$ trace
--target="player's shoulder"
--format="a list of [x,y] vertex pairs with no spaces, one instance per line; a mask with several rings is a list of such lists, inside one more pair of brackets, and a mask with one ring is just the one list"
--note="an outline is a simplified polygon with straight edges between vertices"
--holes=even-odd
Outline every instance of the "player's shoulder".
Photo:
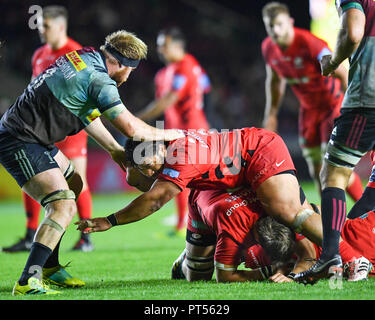
[[74,51],[82,48],[82,45],[80,44],[76,41],[71,38],[68,38],[68,41],[66,45],[67,49],[71,50],[69,51]]
[[183,59],[177,63],[176,64],[175,66],[176,70],[177,73],[184,72],[192,72],[194,67],[200,67],[200,65],[196,58],[192,55],[190,53],[186,53]]
[[32,56],[32,60],[34,60],[40,57],[48,50],[50,50],[48,44],[45,44],[41,46],[35,50]]
[[271,37],[268,36],[262,41],[261,46],[262,53],[264,57],[268,56],[270,52],[272,52],[276,45],[272,40]]

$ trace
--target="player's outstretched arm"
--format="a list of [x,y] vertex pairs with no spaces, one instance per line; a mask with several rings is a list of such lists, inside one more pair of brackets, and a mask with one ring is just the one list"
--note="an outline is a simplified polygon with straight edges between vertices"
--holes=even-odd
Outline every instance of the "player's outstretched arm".
[[120,225],[132,223],[143,219],[160,209],[167,202],[178,194],[182,190],[176,185],[170,181],[157,180],[149,191],[144,193],[131,202],[128,206],[112,215],[105,217],[83,220],[74,224],[78,225],[77,230],[84,231],[88,233],[105,231],[116,225]]
[[155,119],[163,114],[166,109],[174,104],[178,101],[178,94],[172,91],[171,91],[160,98],[151,102],[149,105],[147,105],[145,109],[140,112],[137,116],[144,121],[152,120]]
[[125,153],[124,149],[115,139],[111,134],[105,127],[102,122],[100,118],[97,118],[86,127],[85,130],[99,145],[109,153],[114,161],[125,171],[127,166],[131,165],[125,161]]
[[184,136],[184,135],[180,130],[168,129],[161,129],[150,126],[140,119],[136,117],[125,108],[122,112],[113,117],[109,114],[103,113],[119,131],[128,137],[132,138],[133,140],[146,141],[156,141],[161,140],[170,141],[175,140]]

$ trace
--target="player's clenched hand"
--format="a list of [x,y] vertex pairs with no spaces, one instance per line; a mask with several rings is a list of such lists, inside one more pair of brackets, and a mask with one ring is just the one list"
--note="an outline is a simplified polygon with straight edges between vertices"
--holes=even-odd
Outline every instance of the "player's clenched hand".
[[277,273],[273,275],[269,278],[269,281],[276,283],[290,282],[294,281],[293,280],[287,277],[281,273]]
[[76,222],[75,225],[78,225],[77,230],[78,230],[85,233],[86,234],[96,232],[100,232],[105,231],[111,228],[112,226],[110,222],[109,222],[107,218],[103,217],[104,218],[100,218],[86,219]]
[[320,61],[321,68],[321,72],[323,76],[331,76],[338,66],[338,64],[334,63],[332,60],[332,55],[324,55]]
[[126,172],[126,168],[128,165],[125,159],[125,149],[122,148],[122,149],[115,150],[110,152],[112,159],[120,166],[122,170]]

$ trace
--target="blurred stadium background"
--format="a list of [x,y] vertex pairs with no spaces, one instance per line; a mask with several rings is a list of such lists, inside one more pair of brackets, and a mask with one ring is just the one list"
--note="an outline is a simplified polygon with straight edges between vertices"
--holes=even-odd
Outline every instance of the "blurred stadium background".
[[[84,46],[99,47],[108,33],[120,29],[131,31],[138,35],[149,47],[148,57],[131,76],[127,83],[120,88],[120,93],[125,104],[131,112],[135,112],[142,109],[154,98],[153,76],[162,65],[157,55],[155,42],[157,33],[160,29],[169,26],[177,26],[182,29],[188,40],[188,51],[195,55],[207,72],[212,83],[211,102],[206,108],[206,113],[212,126],[216,129],[261,126],[264,110],[265,97],[264,90],[265,71],[260,45],[266,35],[261,16],[261,8],[269,1],[261,0],[253,1],[173,0],[133,0],[123,1],[115,0],[107,1],[93,0],[89,2],[77,0],[57,1],[28,1],[0,0],[0,39],[3,43],[0,62],[0,115],[4,112],[22,92],[31,78],[31,55],[41,45],[38,31],[29,29],[28,22],[30,18],[29,7],[36,4],[42,6],[54,4],[64,5],[69,11],[69,25],[68,34]],[[113,193],[128,190],[123,174],[114,162],[93,141],[89,141],[88,168],[89,185],[93,193]],[[288,89],[280,114],[279,132],[286,142],[294,159],[300,180],[309,180],[307,168],[298,145],[297,128],[298,102]],[[310,29],[309,0],[290,0],[284,2],[289,5],[296,26]],[[0,200],[19,197],[20,192],[17,186],[1,166],[0,171]],[[369,169],[365,160],[363,165],[359,167],[360,174],[365,180]],[[123,137],[111,129],[118,139],[123,142]]]

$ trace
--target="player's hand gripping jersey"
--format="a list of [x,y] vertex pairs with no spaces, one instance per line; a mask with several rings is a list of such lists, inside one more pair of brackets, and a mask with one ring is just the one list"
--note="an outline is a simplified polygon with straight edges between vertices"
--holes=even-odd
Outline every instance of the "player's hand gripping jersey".
[[110,118],[125,109],[121,101],[117,88],[116,82],[110,78],[107,72],[104,55],[92,48],[87,47],[80,50],[74,51],[58,58],[56,62],[35,78],[28,86],[24,92],[8,110],[1,119],[0,128],[4,128],[19,139],[31,143],[37,143],[48,146],[62,140],[67,136],[76,134],[102,114],[107,114]]

